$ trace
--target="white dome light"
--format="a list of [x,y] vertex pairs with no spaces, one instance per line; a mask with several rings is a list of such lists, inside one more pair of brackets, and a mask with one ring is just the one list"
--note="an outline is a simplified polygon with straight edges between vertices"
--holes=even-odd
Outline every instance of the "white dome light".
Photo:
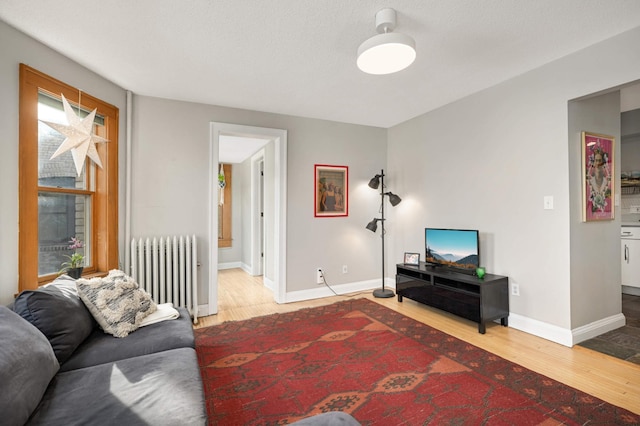
[[376,24],[377,30],[381,33],[368,39],[359,46],[358,51],[357,66],[361,71],[371,74],[380,75],[394,73],[406,68],[413,63],[416,57],[415,44],[414,40],[410,37],[400,33],[396,33],[390,32],[395,28],[396,20],[396,12],[392,9],[388,8],[380,11],[376,14]]

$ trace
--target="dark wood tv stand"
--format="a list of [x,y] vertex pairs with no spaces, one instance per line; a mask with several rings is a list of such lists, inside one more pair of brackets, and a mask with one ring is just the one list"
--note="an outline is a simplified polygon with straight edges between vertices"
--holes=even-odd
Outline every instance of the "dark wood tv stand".
[[489,274],[480,279],[474,275],[469,275],[453,271],[445,267],[430,266],[421,261],[420,265],[413,265],[397,264],[396,291],[399,303],[405,297],[479,323],[478,328],[479,333],[484,334],[486,330],[485,323],[499,319],[502,326],[508,326],[509,305],[508,284],[508,277]]

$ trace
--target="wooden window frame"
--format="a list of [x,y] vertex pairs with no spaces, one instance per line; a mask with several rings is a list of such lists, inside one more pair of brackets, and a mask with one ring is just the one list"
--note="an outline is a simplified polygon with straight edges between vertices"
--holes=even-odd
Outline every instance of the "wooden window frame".
[[226,184],[223,190],[224,192],[224,203],[222,207],[222,214],[219,218],[222,226],[222,238],[218,238],[218,248],[232,247],[232,168],[232,164],[223,164],[223,168],[225,176],[225,180]]
[[[39,277],[38,272],[38,97],[39,90],[59,98],[61,93],[69,100],[78,98],[79,90],[30,67],[20,63],[19,146],[19,212],[18,283],[19,291],[35,289],[55,278],[55,274]],[[119,109],[82,91],[81,107],[91,111],[97,108],[97,114],[104,117],[107,142],[96,146],[104,168],[95,168],[95,192],[92,203],[91,218],[93,225],[91,229],[91,249],[93,264],[87,271],[87,275],[102,275],[118,266],[118,139]]]

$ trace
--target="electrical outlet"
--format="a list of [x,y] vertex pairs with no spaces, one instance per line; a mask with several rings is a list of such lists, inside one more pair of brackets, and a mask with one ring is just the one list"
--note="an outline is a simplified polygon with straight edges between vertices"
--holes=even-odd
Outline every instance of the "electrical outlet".
[[324,282],[323,276],[323,272],[321,268],[317,268],[316,271],[316,283],[319,284],[323,284]]
[[520,296],[519,285],[520,284],[512,283],[511,286],[511,294],[514,296]]
[[343,274],[347,274],[348,273],[348,269],[347,265],[343,265],[342,268],[342,272]]

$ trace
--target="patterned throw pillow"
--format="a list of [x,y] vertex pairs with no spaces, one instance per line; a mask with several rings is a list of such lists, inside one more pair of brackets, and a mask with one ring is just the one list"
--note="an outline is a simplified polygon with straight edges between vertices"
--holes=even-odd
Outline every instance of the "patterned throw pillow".
[[79,279],[76,282],[79,296],[104,331],[117,337],[124,337],[137,329],[144,318],[155,311],[157,307],[148,293],[141,289],[133,279],[120,270],[112,270],[105,278]]

